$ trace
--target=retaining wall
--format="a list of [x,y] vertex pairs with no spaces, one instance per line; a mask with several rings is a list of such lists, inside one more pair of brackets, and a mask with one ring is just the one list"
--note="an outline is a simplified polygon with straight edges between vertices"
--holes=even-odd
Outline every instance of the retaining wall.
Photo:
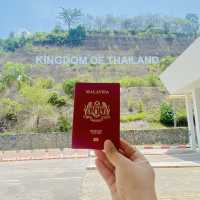
[[[12,150],[33,149],[37,149],[60,148],[66,148],[71,146],[71,133],[29,133],[25,134],[18,134],[6,135],[0,134],[0,150]],[[139,145],[146,144],[184,144],[188,143],[188,132],[187,128],[169,128],[167,129],[144,130],[130,130],[121,132],[121,136],[128,141],[133,144]]]

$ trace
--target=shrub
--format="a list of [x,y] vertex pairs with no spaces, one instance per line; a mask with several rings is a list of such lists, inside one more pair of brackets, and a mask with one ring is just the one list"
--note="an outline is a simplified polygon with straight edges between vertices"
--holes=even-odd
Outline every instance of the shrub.
[[151,123],[155,122],[156,123],[160,123],[160,113],[159,109],[155,108],[153,109],[148,111],[145,117],[145,120]]
[[140,113],[131,114],[121,115],[120,117],[120,121],[123,122],[127,122],[139,120],[143,120],[145,118],[146,114],[147,113],[144,112]]
[[178,126],[188,126],[187,117],[186,111],[178,111],[176,114],[177,127]]
[[11,120],[17,120],[17,116],[18,112],[20,112],[22,109],[22,105],[19,103],[15,101],[8,98],[3,98],[2,100],[1,98],[0,105],[0,112],[6,119]]
[[174,113],[172,107],[169,103],[165,102],[161,104],[160,107],[160,122],[164,124],[165,125],[169,126],[173,126],[174,124]]
[[56,107],[61,107],[66,105],[66,101],[65,97],[61,96],[57,99],[56,105],[58,106]]
[[67,33],[65,32],[60,32],[62,31],[57,32],[54,31],[50,33],[45,33],[39,32],[34,34],[36,35],[33,36],[32,43],[35,45],[55,45],[60,46],[66,44],[67,40]]
[[145,77],[146,82],[147,80],[147,85],[150,86],[154,86],[152,87],[158,86],[160,81],[157,75],[156,75],[152,73],[148,75]]
[[48,102],[49,104],[50,102],[50,104],[55,106],[57,103],[58,98],[58,94],[56,92],[52,92],[50,95]]
[[58,123],[58,127],[60,131],[64,132],[68,132],[70,130],[71,126],[71,125],[67,117],[61,116],[60,118],[59,116]]
[[161,71],[164,71],[171,63],[175,61],[176,57],[171,56],[168,56],[164,57],[160,60],[159,67]]
[[68,79],[70,80],[65,80],[63,84],[63,89],[65,93],[66,94],[70,96],[71,98],[73,96],[75,84],[77,81],[74,79]]
[[67,40],[68,43],[72,46],[77,46],[82,45],[83,40],[86,38],[86,31],[84,27],[82,26],[78,26],[77,28],[71,29],[69,30],[69,34]]
[[40,78],[38,79],[37,79],[36,83],[42,87],[42,88],[47,89],[52,89],[54,84],[54,81],[51,79],[46,79]]
[[46,43],[47,33],[41,32],[36,32],[33,37],[32,40],[33,45],[45,45]]
[[45,43],[47,44],[45,45],[55,45],[60,46],[65,44],[67,40],[67,33],[60,32],[58,33],[51,33],[47,35]]
[[66,105],[66,100],[63,96],[59,96],[56,92],[52,92],[50,95],[48,102],[49,103],[54,106],[61,107]]
[[159,77],[155,74],[152,73],[144,77],[124,77],[119,81],[122,86],[125,87],[134,87],[151,86],[157,86],[161,85],[161,83]]
[[137,77],[125,77],[123,78],[119,81],[121,85],[121,86],[126,87],[135,87],[144,86],[146,85],[146,81],[144,79]]
[[16,37],[10,37],[4,41],[3,45],[3,49],[6,51],[10,51],[14,52],[17,48],[21,48],[21,47],[25,46],[26,42],[27,44],[27,39],[26,39],[23,37],[18,37],[20,38]]

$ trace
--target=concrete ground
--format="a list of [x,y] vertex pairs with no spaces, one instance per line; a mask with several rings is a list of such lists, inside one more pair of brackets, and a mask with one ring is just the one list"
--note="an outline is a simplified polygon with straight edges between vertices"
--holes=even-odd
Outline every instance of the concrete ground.
[[66,200],[79,200],[81,192],[83,177],[85,176],[86,172],[85,166],[87,165],[87,160],[67,159],[69,160],[53,160],[31,161],[26,161],[6,162],[0,163],[0,199],[3,200]]
[[[86,168],[90,161],[86,158],[80,159],[71,159],[49,160],[36,160],[24,161],[2,162],[0,164],[0,200],[54,200],[56,199],[61,200],[109,200],[110,198],[109,193],[102,179],[96,170],[87,170]],[[189,167],[179,166],[179,168],[155,168],[157,177],[156,182],[159,199],[164,200],[200,200],[200,167]],[[200,163],[200,155],[197,153],[186,153],[180,154],[167,155],[146,155],[152,164],[169,162],[178,163],[191,161],[195,163]]]
[[[156,168],[156,184],[158,196],[159,200],[200,200],[200,168]],[[111,200],[108,189],[102,179],[99,175],[96,170],[91,170],[85,175],[83,183],[83,187],[82,191],[81,200]]]

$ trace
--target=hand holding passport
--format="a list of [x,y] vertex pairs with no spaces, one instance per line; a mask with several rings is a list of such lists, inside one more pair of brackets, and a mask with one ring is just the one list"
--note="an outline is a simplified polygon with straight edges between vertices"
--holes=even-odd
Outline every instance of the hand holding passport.
[[76,83],[75,87],[74,108],[73,120],[72,139],[72,148],[79,149],[103,149],[104,141],[108,139],[112,141],[117,148],[119,148],[120,128],[120,83]]
[[[152,200],[156,200],[156,197],[154,179],[155,179],[153,169],[143,155],[135,148],[123,140],[119,141],[120,135],[120,85],[116,83],[77,83],[75,87],[74,112],[73,124],[72,145],[73,148],[88,149],[103,149],[104,145],[104,151],[95,150],[96,160],[95,162],[98,170],[108,185],[113,197],[120,199],[122,193],[124,198],[129,199],[135,199],[142,200],[147,199]],[[128,175],[128,179],[123,175]],[[126,185],[125,191],[123,185]]]

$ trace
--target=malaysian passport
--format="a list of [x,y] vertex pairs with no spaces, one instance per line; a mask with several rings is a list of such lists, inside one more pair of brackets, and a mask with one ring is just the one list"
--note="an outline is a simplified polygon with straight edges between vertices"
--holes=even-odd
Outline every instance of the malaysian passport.
[[103,149],[104,141],[108,139],[112,141],[117,148],[119,148],[120,128],[120,83],[76,83],[75,87],[74,106],[73,120],[72,137],[72,148],[77,149]]

